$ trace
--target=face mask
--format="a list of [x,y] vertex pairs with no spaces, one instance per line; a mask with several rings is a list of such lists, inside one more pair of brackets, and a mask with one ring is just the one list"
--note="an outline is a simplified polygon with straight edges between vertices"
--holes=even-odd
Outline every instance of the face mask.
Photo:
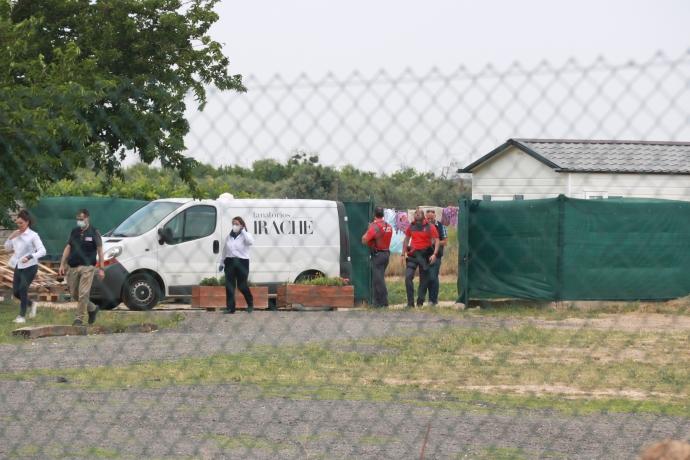
[[80,228],[85,228],[86,226],[86,222],[82,220],[77,220],[77,226]]
[[241,229],[241,226],[236,224],[232,226],[232,231],[235,233],[239,233]]

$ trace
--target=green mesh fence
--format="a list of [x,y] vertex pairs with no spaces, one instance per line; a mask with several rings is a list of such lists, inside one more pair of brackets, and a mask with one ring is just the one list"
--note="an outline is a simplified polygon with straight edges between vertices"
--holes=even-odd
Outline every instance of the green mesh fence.
[[690,293],[690,279],[687,275],[690,265],[690,203],[677,201],[638,199],[582,200],[561,196],[554,199],[496,202],[478,200],[461,204],[461,233],[464,228],[460,266],[467,281],[459,280],[461,299],[497,297],[548,300],[651,300],[677,298]]
[[59,259],[62,253],[71,230],[76,226],[75,217],[79,209],[85,208],[90,211],[92,225],[103,234],[112,229],[137,210],[145,205],[148,201],[102,197],[47,197],[40,200],[30,211],[36,220],[35,229],[41,236],[49,257],[53,259]]

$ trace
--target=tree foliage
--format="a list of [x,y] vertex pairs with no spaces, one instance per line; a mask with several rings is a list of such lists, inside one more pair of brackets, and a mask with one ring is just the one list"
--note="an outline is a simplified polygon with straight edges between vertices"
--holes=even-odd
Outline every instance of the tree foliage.
[[107,180],[121,172],[121,161],[128,155],[136,155],[147,165],[157,160],[165,168],[175,170],[195,195],[192,172],[197,165],[195,161],[184,156],[184,137],[190,129],[185,116],[185,97],[191,92],[202,110],[206,100],[205,86],[213,85],[222,90],[245,91],[240,76],[228,74],[228,60],[222,53],[221,45],[209,37],[208,30],[218,18],[213,8],[217,0],[93,0],[0,0],[0,209],[14,208],[19,200],[29,203],[39,196],[50,183],[84,173],[85,169],[101,174]]
[[[332,199],[344,201],[367,201],[371,197],[376,203],[387,207],[405,209],[420,205],[457,205],[461,185],[457,181],[438,177],[430,173],[420,173],[410,169],[401,170],[390,175],[378,175],[348,166],[338,169],[320,164],[317,156],[306,157],[302,154],[297,154],[285,164],[272,160],[257,160],[250,169],[237,166],[215,168],[208,165],[198,165],[192,173],[201,197],[215,199],[222,193],[228,192],[239,198],[295,198]],[[74,180],[64,180],[55,184],[45,192],[51,196],[108,196],[151,200],[169,197],[188,197],[192,195],[189,186],[171,171],[140,164],[125,170],[123,178],[107,183],[91,171],[84,171]]]

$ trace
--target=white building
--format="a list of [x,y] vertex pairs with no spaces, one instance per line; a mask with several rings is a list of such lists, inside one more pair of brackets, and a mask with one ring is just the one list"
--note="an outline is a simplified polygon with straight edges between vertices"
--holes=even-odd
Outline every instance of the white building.
[[575,198],[600,199],[619,197],[642,197],[690,201],[690,142],[609,141],[583,140],[511,139],[458,172],[472,173],[472,199],[498,200],[531,199],[555,197],[561,194]]

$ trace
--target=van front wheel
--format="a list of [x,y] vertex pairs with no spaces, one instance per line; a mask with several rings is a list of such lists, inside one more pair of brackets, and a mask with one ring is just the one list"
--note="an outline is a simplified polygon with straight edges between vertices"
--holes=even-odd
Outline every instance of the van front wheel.
[[158,302],[160,298],[160,287],[154,278],[148,274],[144,273],[131,275],[127,280],[124,291],[125,303],[129,309],[139,311],[152,309]]
[[323,272],[316,270],[308,270],[299,274],[295,280],[295,283],[298,283],[315,279],[315,278],[324,277],[326,276]]

